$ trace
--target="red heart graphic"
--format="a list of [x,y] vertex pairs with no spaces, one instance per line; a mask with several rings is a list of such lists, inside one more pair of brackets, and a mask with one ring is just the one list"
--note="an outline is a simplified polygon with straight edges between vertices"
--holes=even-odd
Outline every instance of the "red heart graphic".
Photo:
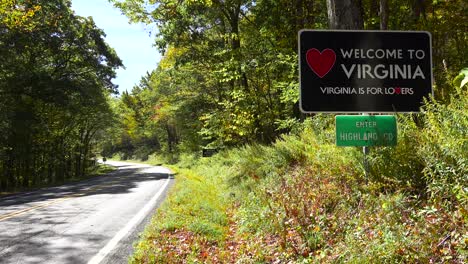
[[336,55],[334,51],[330,49],[326,49],[321,52],[318,50],[314,48],[307,50],[306,57],[306,59],[309,66],[320,78],[322,78],[331,70],[335,63],[336,59]]
[[395,93],[398,94],[402,93],[401,92],[401,88],[400,87],[396,87],[395,89]]

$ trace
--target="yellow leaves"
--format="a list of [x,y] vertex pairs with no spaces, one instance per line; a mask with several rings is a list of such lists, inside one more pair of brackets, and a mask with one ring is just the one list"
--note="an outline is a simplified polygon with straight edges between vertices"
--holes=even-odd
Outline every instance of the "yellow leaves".
[[26,11],[26,12],[25,16],[30,18],[34,16],[36,12],[40,11],[42,8],[41,6],[37,5],[32,8]]
[[34,18],[37,12],[43,8],[39,5],[36,5],[30,8],[26,8],[24,5],[20,5],[14,0],[2,0],[0,4],[0,20],[2,24],[6,25],[10,29],[22,30],[31,31],[35,26]]
[[208,7],[211,7],[213,3],[211,0],[189,0],[186,2],[190,5],[196,4],[200,4],[204,5]]
[[138,127],[138,125],[135,119],[131,116],[126,116],[126,117],[123,122],[126,127],[126,131],[127,131],[129,136],[133,138],[134,136],[135,138],[135,134]]
[[187,51],[187,48],[181,48],[169,47],[166,52],[166,53],[159,63],[159,68],[160,66],[161,70],[166,70],[171,69],[174,65],[176,61],[177,58]]
[[160,102],[153,108],[154,110],[153,120],[156,121],[161,121],[166,122],[172,118],[176,109],[176,107],[172,105],[168,102]]

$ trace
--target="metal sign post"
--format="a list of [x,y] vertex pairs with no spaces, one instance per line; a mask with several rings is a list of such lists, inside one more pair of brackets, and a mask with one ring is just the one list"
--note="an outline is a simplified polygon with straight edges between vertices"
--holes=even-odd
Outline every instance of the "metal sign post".
[[364,166],[365,178],[368,179],[369,171],[369,165],[367,155],[368,155],[370,151],[369,147],[364,146],[363,148],[363,152],[364,156],[363,161]]
[[[364,171],[366,180],[367,182],[369,171],[369,166],[367,156],[369,154],[369,150],[370,151],[368,146],[363,146],[363,159]],[[363,113],[362,112],[362,116],[369,116],[369,114]]]

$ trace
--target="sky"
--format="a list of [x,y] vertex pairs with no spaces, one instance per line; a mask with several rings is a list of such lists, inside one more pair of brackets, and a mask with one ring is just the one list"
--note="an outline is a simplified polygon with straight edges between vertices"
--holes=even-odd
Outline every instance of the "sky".
[[143,24],[129,24],[127,17],[121,13],[121,11],[115,8],[106,0],[72,0],[72,8],[77,15],[86,17],[91,16],[98,27],[102,29],[106,34],[106,41],[111,47],[115,49],[118,55],[123,62],[125,69],[121,68],[117,70],[117,78],[112,81],[119,86],[120,93],[126,90],[130,92],[135,84],[136,86],[142,77],[156,68],[161,57],[156,48],[152,46],[154,42],[154,36],[150,36],[150,34]]

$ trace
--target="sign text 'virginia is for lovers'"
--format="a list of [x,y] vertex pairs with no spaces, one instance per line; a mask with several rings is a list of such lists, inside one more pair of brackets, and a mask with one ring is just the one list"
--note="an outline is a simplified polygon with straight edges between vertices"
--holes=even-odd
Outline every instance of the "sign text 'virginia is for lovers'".
[[432,93],[431,37],[428,32],[366,31],[324,31],[304,30],[299,32],[299,54],[301,93],[301,109],[305,112],[418,112],[424,97]]

